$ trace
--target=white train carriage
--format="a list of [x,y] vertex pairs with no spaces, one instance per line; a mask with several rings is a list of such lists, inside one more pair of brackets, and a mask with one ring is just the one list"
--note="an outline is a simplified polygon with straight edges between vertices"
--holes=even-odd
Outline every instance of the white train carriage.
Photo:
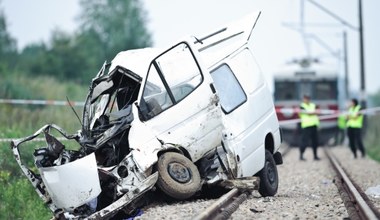
[[[300,123],[281,123],[287,120],[295,119],[299,118],[297,110],[302,100],[303,95],[307,94],[311,97],[311,101],[315,103],[320,110],[331,110],[338,111],[344,104],[344,98],[343,81],[339,76],[336,70],[330,67],[313,60],[303,59],[303,60],[295,62],[283,68],[274,75],[274,96],[276,111],[282,128],[284,141],[293,146],[298,146],[300,142]],[[337,128],[336,118],[322,120],[319,129],[319,141],[320,145],[325,145],[333,136]],[[289,111],[289,109],[294,109],[294,111]]]

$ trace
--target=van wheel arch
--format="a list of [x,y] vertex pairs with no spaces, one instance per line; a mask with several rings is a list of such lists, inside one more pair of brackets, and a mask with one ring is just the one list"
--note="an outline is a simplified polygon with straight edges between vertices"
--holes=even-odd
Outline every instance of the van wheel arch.
[[272,134],[270,133],[268,133],[265,138],[265,149],[269,151],[273,154],[274,152],[274,139]]
[[169,152],[173,152],[181,154],[188,158],[188,159],[192,161],[192,159],[188,151],[184,148],[180,146],[178,147],[173,147],[167,148],[158,152],[157,154],[157,158],[158,158],[163,154]]

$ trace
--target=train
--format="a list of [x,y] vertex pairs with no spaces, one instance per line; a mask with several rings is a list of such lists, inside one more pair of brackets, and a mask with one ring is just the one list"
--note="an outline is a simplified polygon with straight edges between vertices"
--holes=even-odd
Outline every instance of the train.
[[[319,110],[333,110],[329,112],[336,112],[344,108],[346,96],[345,93],[345,87],[343,78],[339,76],[338,71],[334,68],[321,62],[316,59],[304,58],[299,60],[294,61],[278,70],[274,75],[274,99],[277,116],[281,125],[283,141],[290,146],[299,146],[301,142],[301,134],[300,123],[283,123],[289,120],[298,119],[299,115],[297,111],[302,100],[303,95],[309,95]],[[320,146],[327,145],[332,139],[336,133],[337,129],[337,120],[335,118],[321,120],[318,132]]]

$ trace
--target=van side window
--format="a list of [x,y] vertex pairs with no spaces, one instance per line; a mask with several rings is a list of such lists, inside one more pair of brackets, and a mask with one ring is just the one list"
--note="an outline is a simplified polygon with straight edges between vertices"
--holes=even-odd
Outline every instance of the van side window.
[[215,86],[219,96],[222,108],[225,113],[229,113],[231,112],[242,104],[247,101],[247,97],[240,84],[231,70],[230,67],[225,64],[223,64],[216,69],[211,72],[211,75],[215,84]]
[[192,92],[195,88],[199,86],[203,80],[200,69],[189,47],[185,43],[181,43],[161,55],[152,61],[149,70],[148,75],[144,89],[142,99],[140,103],[140,110],[144,116],[143,119],[147,120],[159,114],[165,110],[179,102]]

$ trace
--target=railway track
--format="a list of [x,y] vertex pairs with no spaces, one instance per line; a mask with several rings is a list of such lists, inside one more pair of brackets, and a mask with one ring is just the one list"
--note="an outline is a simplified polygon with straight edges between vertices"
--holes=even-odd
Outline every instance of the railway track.
[[[356,185],[342,167],[333,153],[326,147],[323,148],[327,157],[336,174],[334,181],[337,187],[350,219],[367,219],[371,220],[380,219],[380,214],[373,206],[361,189],[356,186]],[[193,219],[200,220],[215,220],[228,219],[239,206],[241,204],[248,198],[249,192],[241,191],[235,188],[230,191],[205,209],[199,214],[193,217]],[[290,150],[289,146],[283,150],[284,157]]]
[[[251,191],[244,190],[246,191],[240,189],[234,188],[224,195],[210,206],[204,210],[204,211],[197,215],[192,219],[197,220],[224,220],[229,218],[233,213],[235,211],[239,208],[239,205],[243,203],[248,197],[251,192]],[[286,146],[282,152],[282,155],[285,156],[290,151],[290,147]]]
[[342,167],[337,159],[329,149],[325,146],[325,152],[328,157],[331,164],[337,175],[337,179],[335,181],[336,184],[347,209],[350,219],[369,219],[373,220],[380,219],[380,215],[378,211],[374,209],[372,204],[370,202],[367,197],[360,188],[356,187],[356,185]]
[[210,206],[198,215],[193,218],[195,220],[206,220],[213,219],[217,220],[228,219],[232,214],[239,206],[242,203],[247,199],[249,191],[242,191],[236,188],[234,188],[224,195]]

